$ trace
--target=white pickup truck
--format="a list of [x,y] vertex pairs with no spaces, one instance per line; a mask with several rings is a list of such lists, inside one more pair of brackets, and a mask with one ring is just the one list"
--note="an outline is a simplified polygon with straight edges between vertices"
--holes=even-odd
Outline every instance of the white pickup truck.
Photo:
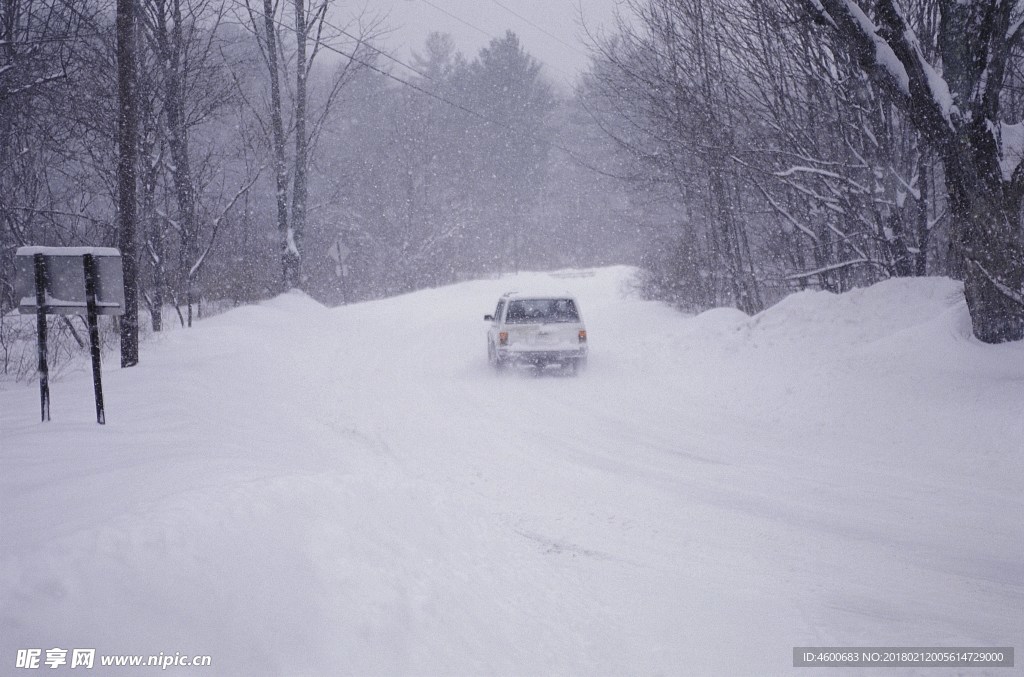
[[491,323],[487,335],[488,362],[499,371],[510,365],[526,365],[543,368],[549,365],[558,365],[577,373],[585,367],[587,356],[587,334],[577,301],[570,295],[530,295],[517,292],[509,292],[500,297],[494,315],[487,315],[483,318]]

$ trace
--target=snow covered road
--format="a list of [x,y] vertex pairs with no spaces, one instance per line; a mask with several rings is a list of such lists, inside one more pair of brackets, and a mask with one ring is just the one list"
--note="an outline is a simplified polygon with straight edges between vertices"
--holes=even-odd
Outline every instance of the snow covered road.
[[[729,309],[690,317],[623,293],[628,268],[473,282],[330,310],[297,293],[227,313],[145,345],[140,367],[104,372],[108,425],[93,423],[90,381],[84,372],[52,385],[53,422],[37,423],[37,391],[19,387],[0,391],[0,674],[11,673],[17,648],[95,647],[98,653],[211,655],[213,668],[170,668],[174,674],[238,675],[421,674],[791,675],[794,645],[1013,646],[1024,634],[1024,345],[985,346],[973,341],[957,285],[940,279],[896,280],[842,296],[802,293],[751,319]],[[590,368],[580,377],[522,372],[497,376],[486,365],[483,316],[509,288],[571,290],[580,301],[590,335]]]

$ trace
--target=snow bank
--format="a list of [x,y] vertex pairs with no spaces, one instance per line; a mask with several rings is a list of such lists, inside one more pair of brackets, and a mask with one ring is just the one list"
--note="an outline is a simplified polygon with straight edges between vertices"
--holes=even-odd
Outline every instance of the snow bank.
[[1020,365],[1024,355],[1020,344],[989,346],[974,339],[961,283],[945,278],[896,278],[840,294],[817,291],[806,291],[793,294],[752,318],[732,308],[718,308],[699,314],[687,323],[681,334],[696,344],[743,351],[761,360],[766,352],[817,361],[872,360],[876,363],[941,371],[980,371],[990,375],[1004,374],[1008,365]]
[[963,304],[961,285],[945,278],[895,278],[864,288],[858,288],[842,294],[834,294],[822,291],[804,291],[789,296],[756,316],[751,323],[751,328],[777,339],[785,338],[799,342],[827,339],[836,344],[853,345],[872,341],[920,323],[927,322],[944,313],[950,306]]

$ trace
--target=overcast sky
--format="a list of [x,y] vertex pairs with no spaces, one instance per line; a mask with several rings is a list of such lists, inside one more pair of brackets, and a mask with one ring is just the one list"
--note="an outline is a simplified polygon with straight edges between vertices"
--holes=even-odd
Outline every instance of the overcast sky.
[[[618,0],[365,0],[367,9],[387,17],[386,24],[394,30],[382,40],[390,52],[400,59],[408,59],[411,49],[420,51],[429,31],[447,32],[454,37],[458,49],[470,59],[493,38],[502,36],[509,29],[517,33],[525,49],[544,64],[546,74],[557,83],[569,85],[587,65],[587,52],[580,23],[581,11],[588,27],[609,26]],[[396,66],[393,72],[398,76],[403,69]]]

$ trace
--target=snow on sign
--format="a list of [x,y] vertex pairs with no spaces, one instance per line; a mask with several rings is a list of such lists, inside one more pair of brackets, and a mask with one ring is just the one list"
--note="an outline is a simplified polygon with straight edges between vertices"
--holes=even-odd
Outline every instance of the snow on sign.
[[15,264],[16,270],[15,291],[20,313],[35,313],[37,317],[38,366],[40,384],[41,419],[47,422],[50,418],[47,354],[47,314],[84,314],[89,328],[97,419],[100,424],[105,424],[101,379],[101,359],[97,315],[123,315],[124,303],[123,273],[120,252],[112,248],[74,247],[31,247],[21,247],[16,251]]
[[35,255],[42,255],[45,267],[45,312],[51,314],[85,314],[87,310],[87,298],[84,268],[84,255],[90,254],[97,266],[96,297],[96,313],[102,315],[123,315],[124,300],[123,273],[120,252],[115,248],[89,247],[42,247],[28,246],[17,248],[15,261],[16,269],[15,290],[19,311],[25,315],[37,312]]

